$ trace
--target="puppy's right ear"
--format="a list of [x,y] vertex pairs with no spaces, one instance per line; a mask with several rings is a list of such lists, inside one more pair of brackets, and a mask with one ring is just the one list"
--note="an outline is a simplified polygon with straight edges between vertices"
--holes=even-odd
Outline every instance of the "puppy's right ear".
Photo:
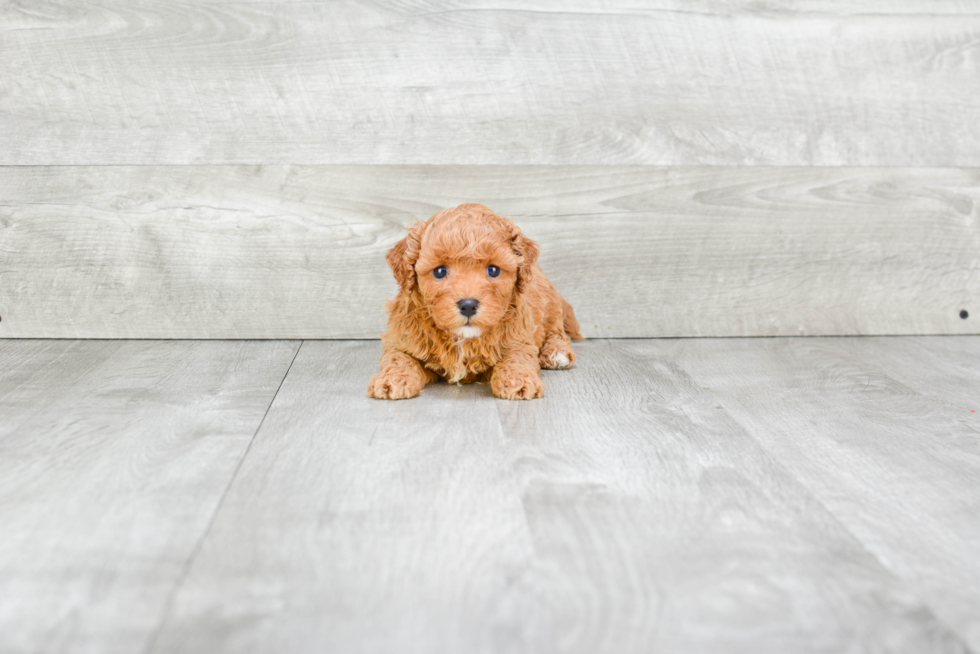
[[416,276],[414,267],[419,255],[421,243],[421,239],[425,226],[425,222],[416,222],[410,226],[406,237],[397,243],[388,251],[386,259],[401,290],[410,294],[416,285]]

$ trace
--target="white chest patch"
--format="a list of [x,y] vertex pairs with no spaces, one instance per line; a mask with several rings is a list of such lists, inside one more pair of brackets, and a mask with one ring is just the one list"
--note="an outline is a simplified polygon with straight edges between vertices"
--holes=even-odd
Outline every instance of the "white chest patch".
[[478,338],[482,333],[479,327],[469,325],[466,325],[456,328],[455,334],[463,339]]
[[452,369],[447,371],[446,379],[449,384],[458,384],[467,374],[466,358],[464,350],[464,345],[466,340],[479,337],[482,333],[479,327],[465,325],[455,329],[454,334],[455,338],[454,340],[458,358],[456,366]]

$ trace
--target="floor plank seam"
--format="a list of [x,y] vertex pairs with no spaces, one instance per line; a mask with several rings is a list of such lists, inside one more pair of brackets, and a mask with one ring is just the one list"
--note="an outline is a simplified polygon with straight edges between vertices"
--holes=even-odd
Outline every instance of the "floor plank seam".
[[773,471],[781,473],[788,483],[794,484],[803,496],[825,512],[826,516],[834,522],[841,532],[850,537],[861,550],[891,574],[900,580],[880,559],[878,555],[870,550],[866,544],[852,532],[836,513],[819,497],[817,493],[786,465],[754,432],[751,427],[735,416],[724,403],[724,396],[720,397],[713,389],[702,384],[681,364],[670,357],[669,362],[676,372],[682,374],[689,385],[695,388],[713,401],[731,425],[736,426],[767,460]]
[[231,489],[274,403],[305,341],[300,343],[262,417],[219,499],[205,528],[186,561],[165,602],[160,621],[157,627],[144,650],[144,654],[150,654],[154,649],[158,639],[169,619],[175,598],[180,589],[187,578],[207,539]]
[[[720,411],[750,439],[769,461],[773,468],[779,470],[815,505],[820,507],[829,519],[833,521],[842,534],[850,538],[856,547],[877,564],[881,570],[892,578],[904,589],[918,599],[922,607],[937,624],[944,628],[949,636],[955,639],[963,654],[978,654],[969,644],[968,635],[963,633],[942,616],[942,611],[937,609],[933,602],[916,590],[912,579],[887,561],[880,551],[855,532],[843,517],[820,497],[819,491],[793,471],[789,465],[760,438],[756,434],[753,428],[738,418],[726,404],[724,395],[717,394],[715,390],[703,385],[680,363],[672,361],[678,371],[684,374],[690,382],[715,401]],[[888,376],[886,370],[876,366],[875,373],[879,378],[886,377],[894,386],[904,388],[908,393],[926,398],[931,397],[914,388]],[[934,401],[941,402],[941,398],[935,397]]]

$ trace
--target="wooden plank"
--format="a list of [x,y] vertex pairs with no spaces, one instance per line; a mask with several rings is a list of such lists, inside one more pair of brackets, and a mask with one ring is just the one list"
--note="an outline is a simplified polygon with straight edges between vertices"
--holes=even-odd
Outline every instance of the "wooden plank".
[[208,526],[297,349],[299,343],[191,342],[26,342],[22,344],[0,342],[0,557],[0,650],[9,654],[43,652],[131,652],[143,650],[161,620],[167,600]]
[[718,336],[956,333],[980,333],[980,169],[905,169],[427,166],[107,167],[0,167],[0,337],[143,338],[376,338],[384,329],[383,301],[397,290],[383,255],[413,221],[465,201],[479,201],[512,218],[543,245],[541,263],[554,284],[572,302],[587,337]]
[[980,567],[977,556],[980,531],[976,497],[980,481],[980,422],[977,390],[980,386],[980,338],[960,337],[953,339],[921,338],[760,340],[756,341],[646,342],[644,350],[674,359],[789,470],[893,573],[904,580],[912,592],[926,600],[939,620],[960,634],[972,651],[980,650]]
[[15,430],[31,417],[43,414],[87,377],[97,377],[105,365],[124,344],[119,341],[98,341],[92,342],[49,340],[5,340],[0,341],[0,405],[2,412],[0,419],[0,441],[7,434]]
[[501,651],[630,652],[964,651],[964,645],[812,496],[678,368],[640,341],[583,343],[573,371],[545,373],[545,399],[511,403],[491,398],[487,386],[428,386],[418,399],[396,402],[369,401],[351,373],[364,383],[380,352],[377,343],[305,342],[150,651],[267,652],[497,652]]
[[952,338],[937,336],[928,338],[872,339],[860,341],[843,351],[863,362],[874,362],[876,370],[902,385],[911,388],[918,394],[932,398],[945,414],[958,418],[979,419],[979,415],[970,413],[975,408],[980,414],[980,394],[978,390],[977,377],[980,370],[980,341],[974,337],[964,337]]
[[515,464],[522,473],[523,496],[538,558],[533,572],[524,576],[524,588],[537,590],[525,610],[565,629],[560,640],[541,638],[531,650],[544,651],[553,641],[578,651],[766,652],[930,649],[960,651],[963,644],[925,609],[919,624],[917,602],[850,533],[685,373],[647,341],[588,342],[578,361],[579,377],[550,375],[551,396],[562,400],[551,405],[500,405],[501,415]]
[[[187,579],[176,596],[170,616],[151,651],[351,652],[358,651],[478,652],[471,644],[489,644],[497,632],[499,601],[531,555],[525,519],[504,451],[494,403],[487,385],[462,388],[443,384],[426,388],[424,403],[372,401],[366,397],[367,380],[381,353],[377,342],[305,342]],[[500,634],[505,650],[508,634]]]
[[277,163],[334,164],[543,164],[979,166],[980,63],[972,53],[980,30],[980,15],[970,2],[843,3],[818,0],[777,8],[758,2],[606,2],[601,0],[502,2],[206,2],[106,0],[76,5],[40,0],[4,3],[0,15],[4,44],[0,67],[0,131],[4,136],[0,165]]

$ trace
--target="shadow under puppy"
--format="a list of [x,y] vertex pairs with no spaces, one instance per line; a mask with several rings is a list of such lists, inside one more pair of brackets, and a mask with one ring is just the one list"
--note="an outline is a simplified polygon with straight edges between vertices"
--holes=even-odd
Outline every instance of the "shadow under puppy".
[[465,204],[442,211],[409,227],[408,235],[388,251],[387,260],[400,287],[397,297],[387,302],[388,330],[382,337],[383,349],[379,372],[369,381],[368,396],[380,399],[402,399],[417,396],[426,384],[442,379],[452,383],[490,382],[493,395],[506,399],[531,399],[543,396],[540,368],[566,369],[576,360],[569,337],[582,340],[572,307],[562,298],[536,264],[538,245],[525,237],[513,222],[478,204]]

